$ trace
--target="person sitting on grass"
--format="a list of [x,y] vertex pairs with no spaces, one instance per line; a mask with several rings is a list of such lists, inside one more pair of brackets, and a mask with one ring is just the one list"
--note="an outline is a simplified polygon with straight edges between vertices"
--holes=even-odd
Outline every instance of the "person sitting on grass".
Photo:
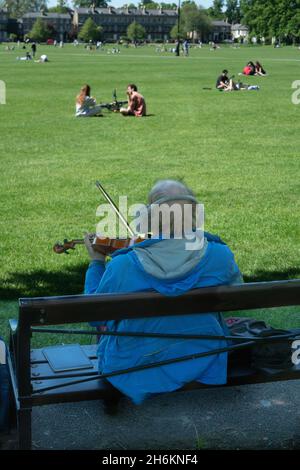
[[262,65],[257,61],[255,64],[255,74],[261,76],[266,76],[267,74],[267,73],[264,69]]
[[75,117],[83,117],[102,116],[102,106],[97,104],[95,98],[90,96],[91,92],[90,86],[86,84],[81,89],[79,94],[76,99],[76,110]]
[[120,109],[120,113],[124,116],[134,116],[139,117],[146,116],[146,105],[144,97],[139,93],[136,85],[134,84],[129,84],[127,88],[128,103],[128,107],[126,108],[122,108]]
[[253,62],[251,61],[250,60],[244,68],[242,74],[248,76],[255,75],[255,66]]
[[[199,208],[197,200],[193,192],[184,183],[174,180],[163,180],[157,182],[151,190],[148,197],[148,211],[152,233],[152,238],[113,253],[110,261],[106,262],[105,247],[102,255],[94,250],[88,234],[84,240],[91,261],[85,277],[85,294],[101,294],[147,292],[155,291],[165,296],[173,297],[182,295],[193,289],[221,285],[229,285],[242,282],[241,274],[230,249],[219,237],[197,230],[197,219],[196,212]],[[137,405],[145,399],[159,393],[170,392],[181,388],[187,383],[195,381],[205,384],[225,384],[227,379],[227,351],[214,355],[210,355],[182,362],[168,364],[119,375],[112,376],[107,379],[113,386],[126,395]],[[113,336],[102,335],[100,339],[97,353],[99,360],[99,371],[104,374],[137,366],[145,366],[154,363],[200,353],[207,353],[213,349],[226,347],[227,341],[222,339],[214,340],[179,339],[161,338]],[[228,331],[220,313],[191,314],[182,316],[143,318],[143,311],[141,306],[140,318],[133,318],[92,322],[91,325],[100,329],[119,333],[130,332],[225,336]],[[170,212],[168,217],[153,217],[154,209],[171,211],[180,208],[179,217],[170,220]],[[188,242],[193,235],[192,249]]]
[[228,76],[228,72],[225,68],[222,73],[218,78],[216,84],[216,88],[221,91],[233,91],[237,89],[235,82],[230,78]]

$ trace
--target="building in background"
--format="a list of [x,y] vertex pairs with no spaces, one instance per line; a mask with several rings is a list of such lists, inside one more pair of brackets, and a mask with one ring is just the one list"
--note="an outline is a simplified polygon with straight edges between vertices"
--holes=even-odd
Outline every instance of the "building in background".
[[81,28],[87,19],[91,17],[97,25],[103,27],[103,39],[106,41],[117,41],[123,36],[127,36],[127,29],[130,24],[135,21],[144,27],[146,31],[146,39],[150,41],[160,40],[163,41],[169,39],[171,30],[177,21],[178,15],[178,10],[151,9],[141,8],[134,9],[122,8],[115,8],[111,6],[107,8],[83,8],[75,9],[73,17],[73,23],[74,33],[78,34]]
[[195,31],[188,34],[189,38],[195,40],[200,40],[205,43],[209,42],[222,43],[223,41],[227,41],[232,39],[231,28],[231,24],[222,20],[211,20],[211,26],[210,30],[200,34]]
[[0,9],[0,42],[5,41],[8,39],[8,10],[5,8]]
[[245,42],[243,41],[248,40],[249,30],[250,29],[246,26],[241,24],[233,24],[231,27],[232,39],[241,42]]
[[47,25],[51,32],[51,38],[60,41],[67,41],[72,31],[72,17],[70,13],[61,14],[57,13],[37,12],[28,12],[23,17],[23,36],[27,35],[31,30],[34,24],[38,18],[41,18]]
[[[107,42],[113,42],[118,41],[123,37],[127,37],[127,29],[129,25],[135,21],[145,28],[147,41],[165,41],[170,39],[170,31],[176,25],[178,18],[178,9],[147,9],[144,7],[131,9],[126,7],[116,8],[110,6],[106,8],[79,8],[64,14],[48,12],[29,12],[25,14],[21,20],[9,19],[7,9],[0,9],[0,41],[5,41],[11,33],[16,34],[19,39],[29,34],[38,18],[41,18],[47,25],[50,31],[49,38],[66,42],[67,40],[76,38],[85,22],[88,18],[92,18],[97,25],[102,27],[103,40]],[[198,41],[199,38],[203,42],[207,42],[212,41],[218,43],[240,36],[246,37],[248,33],[248,28],[242,25],[233,25],[221,20],[213,20],[211,30],[200,37],[195,33],[189,35]]]
[[220,43],[227,40],[231,40],[232,39],[231,28],[231,24],[225,21],[221,20],[213,20],[212,23],[212,29],[210,33],[208,33],[208,40],[216,43]]

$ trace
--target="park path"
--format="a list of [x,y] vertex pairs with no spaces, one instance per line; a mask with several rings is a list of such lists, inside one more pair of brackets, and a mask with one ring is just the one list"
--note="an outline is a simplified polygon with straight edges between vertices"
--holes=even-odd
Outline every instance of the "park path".
[[33,412],[33,449],[104,449],[108,450],[159,449],[300,449],[300,381],[285,382],[234,387],[226,389],[208,389],[191,391],[157,397],[137,407],[124,398],[121,404],[120,411],[115,417],[104,414],[102,402],[84,402],[73,404],[54,405],[35,408]]

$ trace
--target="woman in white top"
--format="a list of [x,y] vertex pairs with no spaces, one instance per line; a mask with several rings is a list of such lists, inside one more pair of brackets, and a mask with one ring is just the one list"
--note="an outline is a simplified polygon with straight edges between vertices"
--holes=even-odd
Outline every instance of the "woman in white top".
[[89,85],[84,85],[81,89],[80,93],[76,99],[76,117],[85,117],[98,116],[102,116],[102,111],[101,113],[102,106],[96,104],[96,100],[90,96],[91,89]]

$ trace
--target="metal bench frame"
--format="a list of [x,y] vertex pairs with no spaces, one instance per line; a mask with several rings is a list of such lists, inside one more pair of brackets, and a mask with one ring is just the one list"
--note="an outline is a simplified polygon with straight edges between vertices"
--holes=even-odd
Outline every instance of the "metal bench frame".
[[[32,407],[53,403],[80,401],[95,399],[101,399],[114,402],[121,395],[106,379],[110,374],[129,373],[130,369],[100,376],[97,371],[97,363],[94,347],[85,349],[95,365],[92,372],[85,371],[66,374],[48,372],[40,379],[35,372],[36,366],[45,371],[47,361],[41,355],[41,350],[31,350],[31,334],[38,331],[53,332],[57,331],[48,327],[59,325],[82,323],[105,320],[119,320],[129,318],[141,318],[205,313],[210,312],[221,312],[300,305],[300,280],[242,284],[234,286],[220,286],[193,290],[179,297],[166,297],[154,292],[143,293],[52,297],[19,299],[19,321],[10,320],[10,344],[8,362],[17,417],[19,449],[31,449],[31,417]],[[300,368],[295,366],[281,374],[267,375],[260,372],[248,374],[229,374],[227,386],[295,379],[300,378]],[[249,347],[254,342],[250,340],[239,341],[225,350],[237,350],[235,354],[241,349]],[[202,388],[205,386],[198,383],[187,384],[183,389]],[[193,357],[178,358],[179,361],[196,359],[202,355],[193,355]],[[221,350],[217,349],[208,354],[218,354]],[[163,363],[150,365],[150,367],[157,367]],[[160,336],[166,337],[170,336],[162,332]],[[139,334],[127,333],[132,337]],[[45,381],[51,387],[44,386]],[[111,332],[105,334],[117,334]]]

